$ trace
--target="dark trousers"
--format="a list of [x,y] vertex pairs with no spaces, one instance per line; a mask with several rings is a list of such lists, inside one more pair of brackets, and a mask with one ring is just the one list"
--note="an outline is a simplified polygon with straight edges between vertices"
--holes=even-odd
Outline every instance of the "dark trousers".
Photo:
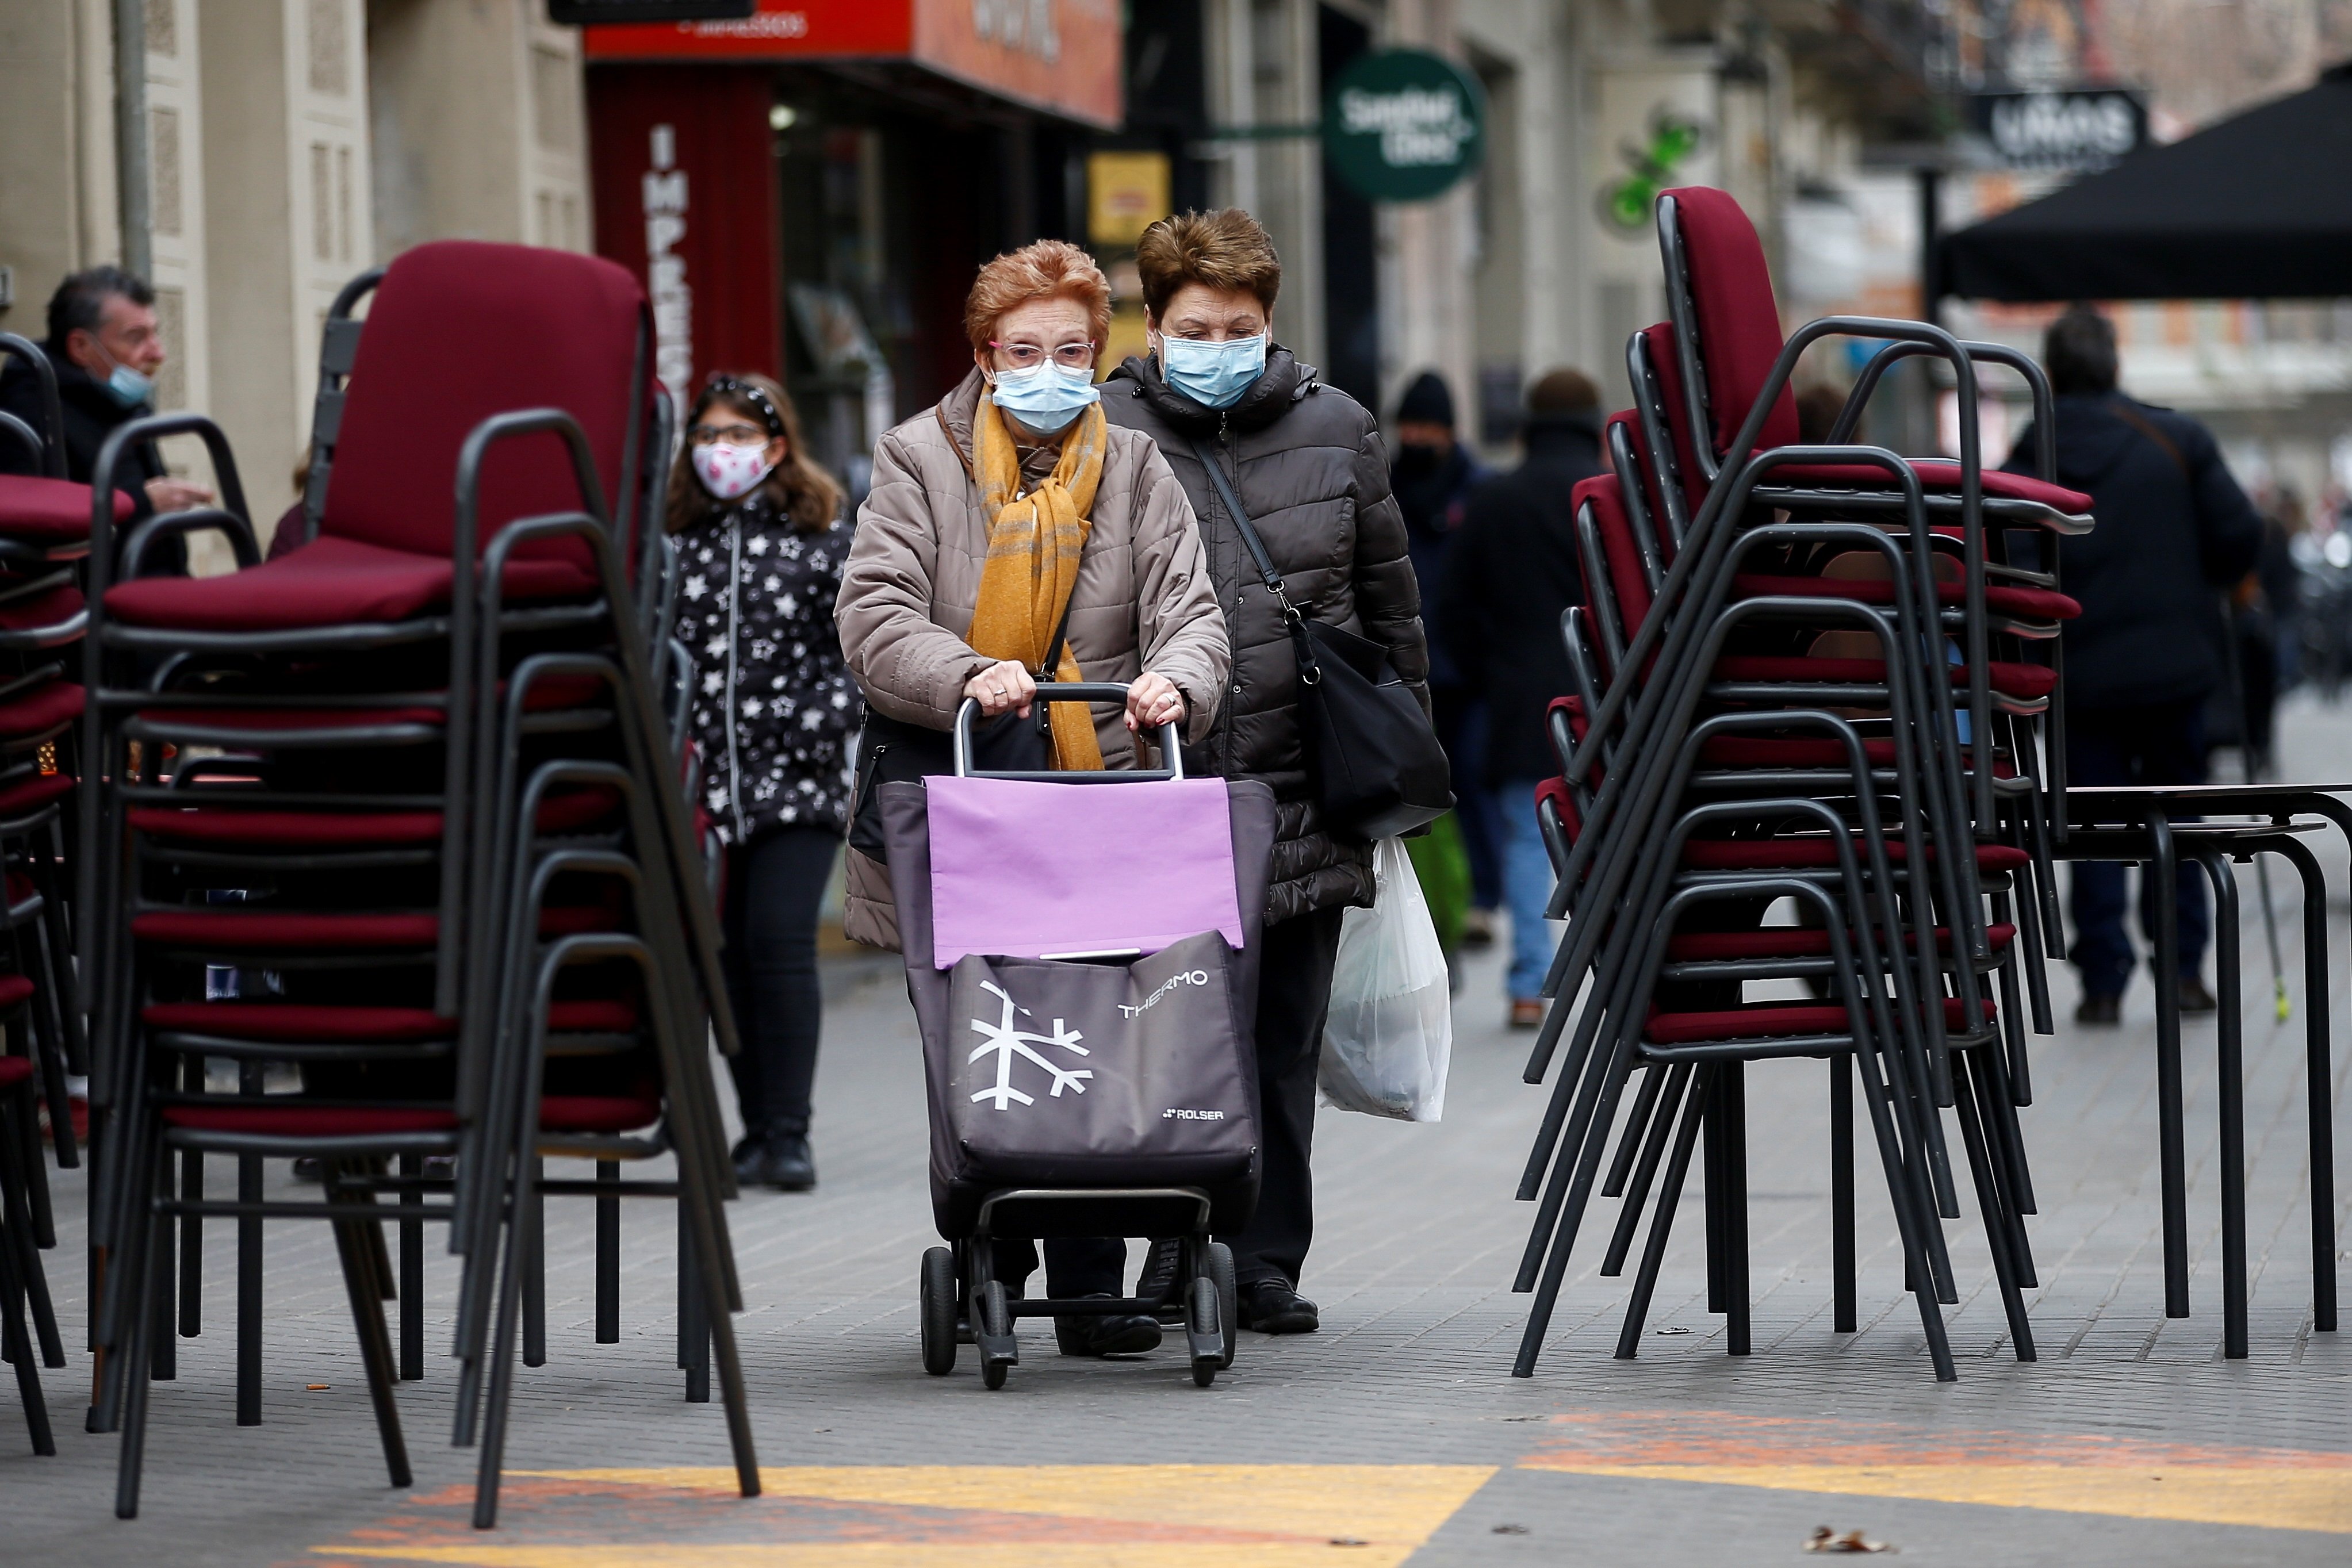
[[1323,909],[1270,926],[1264,932],[1255,1026],[1263,1175],[1260,1196],[1253,1218],[1240,1234],[1223,1238],[1234,1255],[1237,1281],[1244,1286],[1276,1278],[1296,1288],[1311,1241],[1313,1224],[1310,1156],[1316,1106],[1318,1061],[1328,1009],[1342,910]]
[[1470,687],[1433,685],[1432,692],[1435,730],[1448,759],[1456,801],[1456,813],[1471,873],[1473,907],[1490,911],[1498,908],[1506,895],[1504,864],[1508,830],[1499,792],[1484,785],[1491,725],[1488,706]]
[[[1051,1239],[1043,1243],[1048,1293],[1056,1299],[1122,1293],[1122,1279],[1126,1252],[1126,1241],[1117,1238]],[[1009,1294],[1018,1297],[1038,1260],[1038,1244],[1024,1238],[994,1241],[993,1260],[996,1275],[1005,1285]]]
[[[2068,782],[2073,786],[2201,784],[2206,776],[2202,700],[2136,708],[2068,711],[2067,719]],[[2076,936],[2069,956],[2089,996],[2120,996],[2135,966],[2135,952],[2125,929],[2126,866],[2117,862],[2077,862],[2071,868],[2070,905]],[[2178,951],[2183,977],[2197,976],[2210,934],[2203,872],[2185,862],[2178,878]],[[2158,928],[2152,877],[2141,873],[2140,930],[2151,942]]]
[[806,1133],[822,1020],[822,996],[815,965],[819,907],[843,840],[838,831],[815,827],[784,827],[729,850],[726,877],[723,964],[743,1049],[729,1062],[746,1128]]

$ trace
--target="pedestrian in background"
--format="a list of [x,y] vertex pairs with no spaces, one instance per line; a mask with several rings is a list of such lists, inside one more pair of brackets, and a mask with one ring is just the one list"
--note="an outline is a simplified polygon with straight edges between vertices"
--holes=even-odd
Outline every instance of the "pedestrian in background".
[[795,412],[781,385],[761,374],[714,375],[696,400],[668,488],[667,519],[681,556],[678,636],[698,663],[689,723],[701,761],[702,803],[725,848],[722,959],[743,1049],[730,1062],[746,1133],[733,1155],[739,1182],[798,1192],[816,1183],[808,1130],[823,1011],[816,961],[819,909],[848,823],[848,747],[865,711],[842,654],[833,611],[849,541],[838,482],[807,457]]
[[1481,783],[1500,801],[1504,831],[1502,873],[1511,922],[1511,956],[1506,979],[1509,1024],[1520,1029],[1540,1026],[1544,1010],[1539,992],[1552,954],[1545,912],[1555,885],[1552,865],[1537,827],[1532,797],[1538,782],[1559,770],[1545,721],[1551,699],[1576,687],[1562,640],[1561,615],[1585,599],[1570,497],[1578,482],[1601,473],[1599,389],[1582,371],[1563,368],[1545,373],[1528,392],[1522,465],[1479,486],[1469,497],[1443,587],[1439,622],[1466,692],[1484,704],[1489,723]]
[[[1103,386],[1104,411],[1112,423],[1148,434],[1166,455],[1198,516],[1210,573],[1234,652],[1232,683],[1213,732],[1188,749],[1188,768],[1266,782],[1278,804],[1255,1030],[1264,1141],[1263,1180],[1256,1214],[1242,1235],[1224,1238],[1234,1254],[1242,1326],[1272,1333],[1311,1332],[1320,1324],[1317,1305],[1297,1292],[1313,1229],[1310,1160],[1318,1064],[1343,908],[1371,904],[1376,889],[1370,845],[1336,837],[1321,822],[1303,747],[1297,663],[1276,599],[1266,591],[1202,458],[1216,462],[1301,612],[1375,641],[1426,706],[1428,658],[1404,525],[1393,497],[1377,420],[1270,338],[1282,267],[1269,235],[1249,214],[1234,208],[1161,218],[1142,235],[1137,252],[1150,352],[1127,360]],[[1174,1276],[1176,1249],[1158,1243],[1138,1291],[1147,1295]]]
[[[155,294],[146,280],[113,266],[101,266],[70,275],[60,283],[47,306],[47,337],[40,348],[55,371],[62,414],[67,477],[83,485],[91,481],[100,450],[116,427],[152,413],[155,379],[168,357],[154,308]],[[152,444],[142,443],[127,453],[128,471],[118,469],[118,488],[131,500],[134,519],[209,504],[213,495],[206,487],[170,476]],[[48,434],[37,371],[12,354],[0,376],[0,409],[22,420],[46,439]],[[0,443],[0,472],[37,475],[40,467],[14,442]],[[184,548],[177,537],[161,545],[162,557],[176,557]]]
[[1430,689],[1436,731],[1453,772],[1461,849],[1469,862],[1470,904],[1459,923],[1465,945],[1483,947],[1493,940],[1496,912],[1503,900],[1501,810],[1482,781],[1491,716],[1454,663],[1442,622],[1441,588],[1469,494],[1488,474],[1457,436],[1454,401],[1443,377],[1426,370],[1407,385],[1398,402],[1390,483],[1407,529],[1430,652]]
[[[2053,392],[2058,480],[2091,495],[2098,525],[2089,535],[2063,540],[2060,554],[2063,590],[2081,602],[2084,613],[2063,626],[2068,780],[2078,786],[2189,785],[2205,779],[2204,704],[2225,676],[2220,593],[2253,566],[2262,540],[2262,520],[2230,474],[2209,431],[2189,416],[2137,402],[2120,391],[2115,328],[2092,307],[2077,303],[2046,329],[2043,358]],[[2072,866],[2073,960],[2084,988],[2077,1022],[2114,1024],[2136,956],[2124,927],[2126,869],[2121,864],[2079,861]],[[2200,977],[2210,929],[2204,879],[2191,873],[2179,878],[2179,1003],[2185,1012],[2210,1011],[2216,1004]],[[2153,879],[2142,876],[2140,913],[2142,934],[2154,940]],[[2027,471],[2037,433],[2029,425],[2009,460],[2011,471]]]
[[[971,287],[964,316],[975,369],[938,404],[885,434],[875,452],[873,486],[863,506],[838,607],[844,652],[872,707],[861,747],[861,775],[882,745],[920,746],[919,731],[947,731],[968,698],[989,718],[1031,712],[1039,681],[1128,683],[1125,713],[1096,719],[1083,704],[1050,705],[1052,767],[1067,771],[1135,768],[1164,723],[1201,740],[1217,712],[1230,663],[1227,637],[1186,493],[1152,442],[1107,421],[1093,372],[1111,317],[1110,287],[1094,261],[1074,244],[1043,239],[986,263]],[[1049,1289],[1055,1297],[1119,1295],[1126,1245],[1118,1238],[1065,1238],[1045,1242]],[[895,948],[898,939],[887,869],[851,845],[845,931],[856,939]],[[1056,1339],[1063,1354],[1097,1356],[1151,1350],[1162,1333],[1150,1315],[1056,1316]],[[1015,1297],[1037,1262],[1031,1241],[998,1240],[995,1271]]]

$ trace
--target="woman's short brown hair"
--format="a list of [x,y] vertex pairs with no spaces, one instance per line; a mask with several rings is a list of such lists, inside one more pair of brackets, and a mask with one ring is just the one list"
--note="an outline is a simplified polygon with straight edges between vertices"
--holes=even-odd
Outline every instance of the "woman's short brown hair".
[[1010,310],[1032,300],[1060,296],[1073,298],[1088,311],[1091,339],[1098,344],[1108,336],[1112,311],[1109,284],[1087,251],[1065,240],[1044,239],[999,255],[982,267],[968,297],[964,318],[968,336],[975,351],[985,351],[1002,317]]
[[1255,218],[1242,209],[1231,207],[1210,213],[1190,211],[1160,219],[1145,230],[1138,245],[1137,261],[1145,304],[1156,321],[1172,296],[1186,285],[1200,284],[1218,290],[1244,290],[1253,294],[1270,313],[1280,287],[1282,267],[1270,237]]
[[[684,425],[689,431],[714,404],[722,404],[783,439],[787,450],[783,459],[761,482],[757,490],[801,532],[824,532],[840,514],[844,495],[840,483],[808,455],[793,402],[779,382],[758,372],[739,371],[711,375],[691,406]],[[674,534],[724,506],[705,490],[692,469],[690,443],[681,441],[667,494],[666,518],[668,530]]]

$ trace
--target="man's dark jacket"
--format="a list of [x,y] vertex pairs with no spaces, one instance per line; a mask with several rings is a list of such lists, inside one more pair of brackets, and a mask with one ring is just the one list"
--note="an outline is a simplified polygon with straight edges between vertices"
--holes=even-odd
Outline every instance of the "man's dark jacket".
[[1210,410],[1167,387],[1152,358],[1129,358],[1102,386],[1102,405],[1110,422],[1151,434],[1177,475],[1196,514],[1213,582],[1226,615],[1233,653],[1232,679],[1211,735],[1197,750],[1202,771],[1267,782],[1278,802],[1267,919],[1276,923],[1318,909],[1370,904],[1375,889],[1369,846],[1336,839],[1324,830],[1312,797],[1299,726],[1297,665],[1276,602],[1266,591],[1192,444],[1196,438],[1213,450],[1279,572],[1291,603],[1313,618],[1359,633],[1383,645],[1396,672],[1428,708],[1428,656],[1404,524],[1389,489],[1388,466],[1376,422],[1362,406],[1276,345],[1262,375],[1230,410]]
[[1584,600],[1570,495],[1576,484],[1602,471],[1592,421],[1570,416],[1532,419],[1523,431],[1528,458],[1519,468],[1480,484],[1468,497],[1462,528],[1454,539],[1440,602],[1439,623],[1465,684],[1486,699],[1490,716],[1485,781],[1490,787],[1548,777],[1559,771],[1544,727],[1549,701],[1575,689],[1560,633],[1561,612]]
[[[119,425],[155,412],[148,402],[126,408],[114,400],[105,386],[53,347],[43,346],[57,374],[63,417],[68,479],[85,484],[90,482],[99,453],[108,435]],[[0,376],[0,406],[46,437],[47,429],[37,373],[15,355],[8,355]],[[143,518],[152,511],[143,486],[165,471],[152,444],[143,443],[126,455],[127,470],[118,467],[117,487],[131,497],[136,518]],[[33,475],[41,472],[15,440],[0,439],[0,472]]]
[[1465,444],[1456,442],[1444,457],[1430,463],[1425,450],[1402,447],[1391,465],[1391,486],[1406,526],[1412,564],[1423,596],[1423,613],[1432,657],[1432,685],[1440,688],[1465,686],[1467,679],[1454,668],[1450,641],[1441,620],[1440,590],[1471,491],[1491,475],[1474,460]]
[[[2093,497],[2094,530],[2060,542],[2061,587],[2083,605],[2083,615],[2063,628],[2067,701],[2077,709],[2116,709],[2192,702],[2208,695],[2223,678],[2218,591],[2241,580],[2256,559],[2263,535],[2259,516],[2229,472],[2210,433],[2192,418],[2112,393],[2063,395],[2055,401],[2057,481]],[[2035,432],[2028,426],[2007,466],[2029,472]]]

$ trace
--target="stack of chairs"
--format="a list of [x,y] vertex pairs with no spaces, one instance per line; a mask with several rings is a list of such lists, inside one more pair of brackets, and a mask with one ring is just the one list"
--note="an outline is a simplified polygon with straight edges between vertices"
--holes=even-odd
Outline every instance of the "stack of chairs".
[[[1723,192],[1694,188],[1664,193],[1657,214],[1671,319],[1633,336],[1626,353],[1636,405],[1606,425],[1610,469],[1572,497],[1588,598],[1562,624],[1579,688],[1554,703],[1552,733],[1562,768],[1534,802],[1559,877],[1551,914],[1566,921],[1527,1079],[1559,1073],[1517,1196],[1539,1206],[1515,1288],[1537,1294],[1514,1370],[1531,1376],[1594,1191],[1622,1203],[1599,1271],[1621,1274],[1648,1204],[1653,1213],[1617,1354],[1634,1355],[1691,1158],[1704,1151],[1708,1295],[1734,1354],[1749,1350],[1744,1092],[1748,1063],[1805,1056],[1829,1061],[1834,1327],[1856,1327],[1852,1100],[1858,1077],[1936,1376],[1956,1375],[1941,1309],[1958,1299],[1943,1224],[1961,1215],[1946,1134],[1957,1122],[2016,1355],[2034,1356],[2022,1294],[2036,1278],[2024,1220],[2035,1206],[2017,1107],[2031,1101],[2026,1025],[2051,1030],[2042,962],[2059,939],[2049,848],[2063,829],[2058,674],[2055,637],[2080,608],[2056,590],[2056,541],[2090,527],[2087,498],[2053,484],[2047,440],[2038,478],[1987,472],[1974,441],[1979,367],[2003,363],[2027,378],[2042,431],[2051,429],[2048,386],[2031,361],[1922,324],[1853,318],[1817,319],[1785,340],[1755,230]],[[1956,464],[1850,444],[1862,408],[1889,363],[1917,353],[1945,361],[1958,390],[1963,451]],[[1805,347],[1832,334],[1885,341],[1824,444],[1800,444],[1789,379]],[[1810,1001],[1743,1002],[1746,985],[1801,981]],[[1798,924],[1765,924],[1789,900]]]
[[[42,394],[40,427],[0,413],[0,443],[29,474],[0,474],[0,1023],[7,1036],[0,1059],[0,1311],[11,1325],[26,1313],[44,1364],[60,1368],[66,1362],[37,1250],[55,1246],[54,1213],[37,1137],[38,1107],[46,1105],[56,1159],[66,1169],[82,1163],[68,1075],[87,1071],[86,1040],[72,997],[72,936],[68,921],[65,821],[75,793],[74,731],[82,713],[82,687],[65,677],[87,621],[77,573],[89,541],[90,487],[67,480],[62,413],[52,368],[45,353],[24,338],[0,332],[0,364],[16,358],[36,377]],[[16,1348],[22,1325],[8,1328],[6,1356],[15,1363],[37,1452],[53,1452],[32,1358]],[[110,510],[118,522],[131,516],[130,497],[116,495]]]
[[[192,434],[209,446],[224,505],[149,520],[117,543],[109,516],[92,513],[81,748],[93,786],[81,795],[79,909],[100,1145],[91,1228],[103,1265],[93,1333],[102,1360],[93,1426],[122,1432],[117,1513],[136,1513],[151,1382],[171,1375],[173,1339],[201,1328],[197,1255],[205,1218],[237,1221],[237,1421],[260,1421],[261,1226],[270,1218],[327,1219],[332,1228],[392,1482],[411,1479],[394,1385],[422,1374],[423,1225],[444,1221],[458,1256],[457,1443],[480,1445],[476,1523],[494,1523],[520,1312],[540,1273],[539,1208],[550,1194],[597,1199],[599,1299],[616,1298],[619,1197],[657,1196],[678,1204],[689,1393],[714,1353],[742,1489],[758,1483],[730,1316],[741,1304],[720,1201],[734,1195],[705,1040],[735,1049],[718,961],[718,921],[686,800],[674,699],[686,685],[668,636],[672,565],[656,519],[668,444],[666,401],[650,382],[646,304],[627,273],[599,259],[524,247],[456,242],[422,246],[347,287],[327,319],[300,545],[263,562],[225,436],[194,414],[141,420],[115,433],[97,463],[100,492],[133,443]],[[202,580],[146,572],[157,539],[199,528],[227,534],[238,570]],[[262,1159],[317,1159],[324,1189],[316,1199],[265,1196]],[[621,1182],[620,1162],[667,1154],[676,1180]],[[236,1198],[206,1196],[206,1156],[236,1162]],[[546,1180],[547,1155],[594,1160],[594,1181]],[[404,1342],[396,1356],[382,1301],[398,1296]],[[532,1314],[525,1360],[544,1361],[543,1318]],[[385,1225],[402,1237],[396,1288]]]

